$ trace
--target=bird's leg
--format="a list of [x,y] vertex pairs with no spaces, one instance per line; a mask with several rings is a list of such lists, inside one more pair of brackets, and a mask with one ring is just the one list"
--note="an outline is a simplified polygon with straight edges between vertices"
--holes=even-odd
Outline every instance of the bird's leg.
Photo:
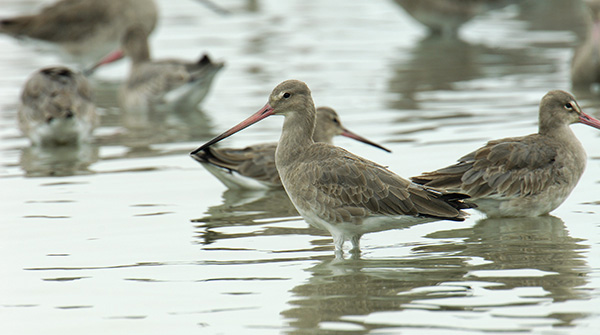
[[353,235],[350,239],[350,240],[352,244],[352,248],[350,251],[350,253],[355,254],[360,254],[360,241],[361,235]]
[[338,251],[343,252],[343,245],[345,241],[345,240],[342,234],[333,234],[332,232],[332,236],[333,238],[336,251],[336,252]]

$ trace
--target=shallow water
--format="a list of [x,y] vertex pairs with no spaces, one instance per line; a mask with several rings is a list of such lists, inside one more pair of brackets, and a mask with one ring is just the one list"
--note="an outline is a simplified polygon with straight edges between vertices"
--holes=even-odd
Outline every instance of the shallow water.
[[[453,334],[480,333],[590,334],[600,332],[600,131],[580,125],[572,126],[589,155],[587,170],[571,197],[549,217],[493,220],[475,212],[463,223],[440,221],[363,236],[361,258],[334,259],[332,240],[327,233],[308,226],[297,214],[283,192],[231,192],[187,155],[194,148],[259,109],[276,83],[292,77],[307,81],[317,104],[335,107],[348,128],[392,149],[393,155],[340,137],[336,143],[360,155],[378,161],[405,177],[446,165],[490,139],[527,134],[536,131],[537,106],[544,93],[552,89],[570,89],[569,66],[572,50],[584,34],[579,3],[571,0],[532,0],[494,10],[476,18],[461,31],[461,42],[429,39],[422,28],[391,1],[219,1],[231,14],[221,16],[195,1],[160,1],[161,23],[151,40],[155,57],[196,57],[204,52],[227,62],[199,111],[181,111],[167,115],[130,115],[120,111],[116,102],[117,87],[127,71],[127,62],[101,69],[92,79],[103,118],[94,144],[74,151],[33,149],[17,129],[16,108],[21,87],[33,70],[62,61],[36,46],[0,35],[0,136],[2,205],[0,287],[0,334],[133,334],[286,334]],[[282,119],[270,118],[230,138],[221,145],[234,146],[277,140]],[[41,1],[3,1],[0,16],[23,13]],[[599,118],[600,97],[575,91],[583,110]]]

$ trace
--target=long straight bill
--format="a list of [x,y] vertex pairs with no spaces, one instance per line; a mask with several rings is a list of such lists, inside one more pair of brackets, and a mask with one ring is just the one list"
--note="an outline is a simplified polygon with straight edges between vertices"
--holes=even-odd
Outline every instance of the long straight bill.
[[189,154],[193,155],[214,144],[230,136],[271,115],[273,115],[273,109],[268,103],[257,112],[235,126],[221,134],[217,136]]
[[378,144],[367,139],[348,130],[344,128],[343,127],[343,132],[341,135],[370,145],[378,148],[383,150],[387,152],[391,152],[392,151]]
[[117,50],[113,52],[112,52],[106,56],[97,63],[91,67],[83,71],[84,75],[88,76],[94,73],[96,69],[102,66],[116,61],[121,59],[125,57],[125,53],[121,50]]
[[579,119],[580,123],[581,123],[600,129],[600,120],[596,119],[589,115],[582,112],[581,113]]

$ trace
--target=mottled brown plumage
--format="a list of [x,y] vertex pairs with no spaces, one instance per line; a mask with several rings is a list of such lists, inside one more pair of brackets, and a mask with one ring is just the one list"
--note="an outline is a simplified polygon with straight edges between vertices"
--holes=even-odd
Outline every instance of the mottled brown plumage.
[[[199,162],[210,172],[230,188],[239,188],[243,189],[254,188],[283,188],[275,163],[275,155],[277,142],[252,145],[241,149],[231,148],[217,148],[209,147],[191,156]],[[389,150],[349,131],[342,126],[338,114],[330,107],[318,107],[317,112],[316,125],[313,137],[313,141],[331,144],[333,137],[339,135],[352,138],[390,152]]]
[[572,95],[563,91],[550,91],[541,101],[539,112],[539,132],[531,135],[490,141],[485,146],[460,158],[458,163],[442,169],[411,178],[414,182],[428,186],[437,187],[468,193],[480,210],[491,216],[536,216],[546,214],[558,207],[568,196],[575,186],[583,173],[586,162],[586,154],[581,144],[577,139],[569,126],[574,123],[583,123],[600,129],[600,121],[584,114]]
[[395,228],[402,222],[424,222],[436,219],[463,220],[465,214],[461,209],[471,207],[461,200],[469,196],[456,193],[449,193],[429,187],[420,186],[398,176],[383,166],[357,156],[341,148],[325,143],[315,143],[312,138],[315,125],[316,113],[310,90],[305,83],[295,80],[287,80],[276,87],[271,94],[268,103],[254,115],[195,150],[194,154],[219,141],[271,115],[284,115],[285,119],[281,136],[276,152],[276,166],[285,189],[300,214],[311,224],[326,229],[332,234],[337,250],[341,250],[344,241],[351,240],[354,249],[358,249],[360,237],[365,233]]
[[98,117],[92,102],[91,89],[89,84],[84,76],[65,67],[50,67],[38,71],[26,82],[21,95],[21,101],[18,112],[19,125],[24,134],[30,138],[33,144],[40,145],[57,145],[74,144],[85,141],[89,141],[91,133],[98,123]]
[[22,16],[0,20],[0,32],[18,37],[26,37],[55,44],[72,56],[85,62],[95,62],[107,53],[116,49],[119,45],[121,39],[127,28],[132,25],[139,25],[149,34],[155,27],[158,15],[156,6],[153,0],[61,0],[44,8],[37,14]]
[[215,76],[223,66],[223,62],[213,62],[207,55],[203,55],[196,61],[188,61],[175,59],[153,60],[151,58],[148,42],[148,33],[141,26],[133,26],[128,29],[123,38],[121,50],[110,54],[89,70],[93,71],[98,67],[111,62],[124,56],[128,56],[132,62],[129,76],[120,92],[121,107],[129,111],[147,111],[152,109],[171,108],[187,109],[196,107],[206,96]]

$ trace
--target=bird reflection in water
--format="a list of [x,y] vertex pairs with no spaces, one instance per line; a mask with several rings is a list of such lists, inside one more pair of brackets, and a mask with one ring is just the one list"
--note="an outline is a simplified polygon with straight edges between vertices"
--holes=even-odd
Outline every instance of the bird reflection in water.
[[[196,226],[196,235],[200,244],[207,245],[212,244],[218,240],[266,236],[303,235],[317,236],[318,238],[311,241],[313,247],[305,251],[326,251],[328,256],[334,248],[328,231],[314,227],[304,222],[287,195],[284,190],[275,189],[269,190],[236,190],[228,189],[222,195],[223,203],[209,208],[203,217],[191,220]],[[225,233],[218,230],[234,226],[256,227],[256,230],[252,231]],[[283,227],[272,226],[273,224],[290,222],[299,221],[301,227],[291,227],[287,225]],[[398,225],[396,229],[405,229],[421,223],[407,222],[402,226]],[[333,254],[337,260],[343,260],[344,256],[341,251],[337,251]],[[350,253],[351,259],[360,259],[360,253]],[[277,252],[296,251],[300,250],[278,250]]]
[[[348,259],[330,258],[309,269],[312,276],[308,281],[291,289],[294,298],[287,303],[293,307],[281,313],[288,321],[293,330],[291,334],[304,334],[321,329],[320,323],[333,322],[349,325],[354,329],[358,327],[371,330],[389,327],[385,325],[369,324],[356,320],[363,316],[378,312],[406,310],[406,305],[418,301],[422,302],[432,299],[463,297],[470,294],[468,285],[453,284],[452,287],[437,288],[446,281],[460,281],[468,272],[463,258],[444,255],[440,257],[406,257],[391,259],[366,259],[354,258]],[[353,320],[343,320],[347,316],[353,316]],[[426,290],[417,290],[424,287],[433,288]]]
[[[531,218],[482,219],[472,228],[459,229],[435,232],[427,236],[435,241],[431,244],[414,248],[412,255],[400,258],[384,259],[338,259],[330,258],[309,269],[312,276],[304,283],[293,288],[294,297],[289,303],[292,307],[281,314],[288,319],[292,334],[318,330],[322,322],[332,322],[372,331],[381,328],[415,327],[414,323],[400,318],[383,324],[363,322],[359,317],[378,312],[427,309],[458,313],[462,312],[471,313],[475,306],[485,313],[486,307],[465,305],[455,306],[449,301],[444,305],[444,299],[477,295],[472,287],[474,282],[479,282],[487,290],[511,290],[521,288],[540,288],[544,291],[543,295],[522,297],[516,293],[506,295],[507,299],[499,303],[504,307],[541,304],[550,299],[555,302],[565,302],[570,300],[589,299],[589,293],[579,288],[586,284],[586,274],[590,271],[581,252],[588,247],[579,239],[570,237],[562,220],[551,215]],[[586,313],[550,313],[546,315],[530,315],[534,319],[547,318],[554,326],[571,326],[578,320],[586,317]],[[530,273],[532,269],[542,271],[542,275]],[[514,317],[527,320],[528,316],[522,315]],[[455,331],[457,325],[447,325]],[[520,275],[513,270],[521,270],[524,274]],[[472,262],[481,258],[486,262]]]
[[153,111],[134,111],[121,109],[121,123],[125,128],[124,132],[115,136],[112,140],[129,147],[133,150],[141,148],[149,147],[154,144],[167,143],[173,143],[193,141],[213,136],[210,119],[204,111],[196,109],[190,110],[174,110],[167,113],[157,113]]
[[31,146],[22,149],[20,161],[20,165],[22,169],[27,177],[66,176],[95,173],[89,169],[90,165],[98,161],[99,157],[99,149],[97,145],[88,143],[81,144],[72,146],[61,146],[49,147]]
[[[287,227],[277,227],[272,224],[302,220],[300,216],[284,190],[269,190],[251,191],[227,190],[222,194],[223,204],[207,208],[206,216],[192,220],[196,225],[196,233],[200,244],[207,245],[212,244],[218,240],[227,239],[263,236],[286,235],[305,235],[324,236],[324,240],[313,241],[317,249],[325,248],[329,250],[333,248],[327,232],[307,225],[301,228]],[[251,232],[235,233],[228,233],[220,232],[219,229],[233,226],[243,226],[247,227],[256,226],[256,230]]]
[[152,157],[183,154],[187,150],[172,150],[156,149],[155,144],[171,144],[198,140],[213,136],[211,120],[202,109],[184,110],[175,110],[168,113],[156,113],[152,111],[136,111],[120,110],[110,107],[110,113],[102,118],[102,127],[115,127],[116,131],[106,135],[97,136],[97,144],[104,146],[125,146],[129,150],[117,157],[105,157],[105,159],[111,159],[141,157]]
[[156,149],[154,144],[168,144],[202,140],[213,136],[211,119],[208,115],[212,112],[204,110],[201,106],[192,108],[153,110],[127,110],[117,102],[120,83],[98,80],[92,82],[95,94],[94,103],[105,111],[101,119],[101,127],[115,129],[115,131],[96,136],[96,142],[102,146],[123,146],[129,149],[125,154],[121,154],[117,157],[103,157],[109,159],[140,157],[151,157],[181,154],[186,151]]
[[[469,257],[479,257],[489,262],[471,267],[470,271],[488,270],[495,271],[522,269],[535,269],[553,274],[532,277],[502,276],[502,272],[496,273],[492,276],[471,277],[468,279],[502,283],[492,289],[508,290],[518,287],[526,287],[537,286],[543,288],[547,293],[546,297],[550,297],[555,301],[562,301],[585,298],[585,293],[576,289],[586,283],[585,275],[589,270],[580,251],[589,247],[580,243],[585,240],[570,237],[562,220],[554,216],[547,215],[538,217],[526,218],[489,218],[481,220],[472,228],[445,231],[429,234],[429,238],[465,238],[458,255]],[[418,250],[430,252],[444,245],[437,246],[433,245]]]

